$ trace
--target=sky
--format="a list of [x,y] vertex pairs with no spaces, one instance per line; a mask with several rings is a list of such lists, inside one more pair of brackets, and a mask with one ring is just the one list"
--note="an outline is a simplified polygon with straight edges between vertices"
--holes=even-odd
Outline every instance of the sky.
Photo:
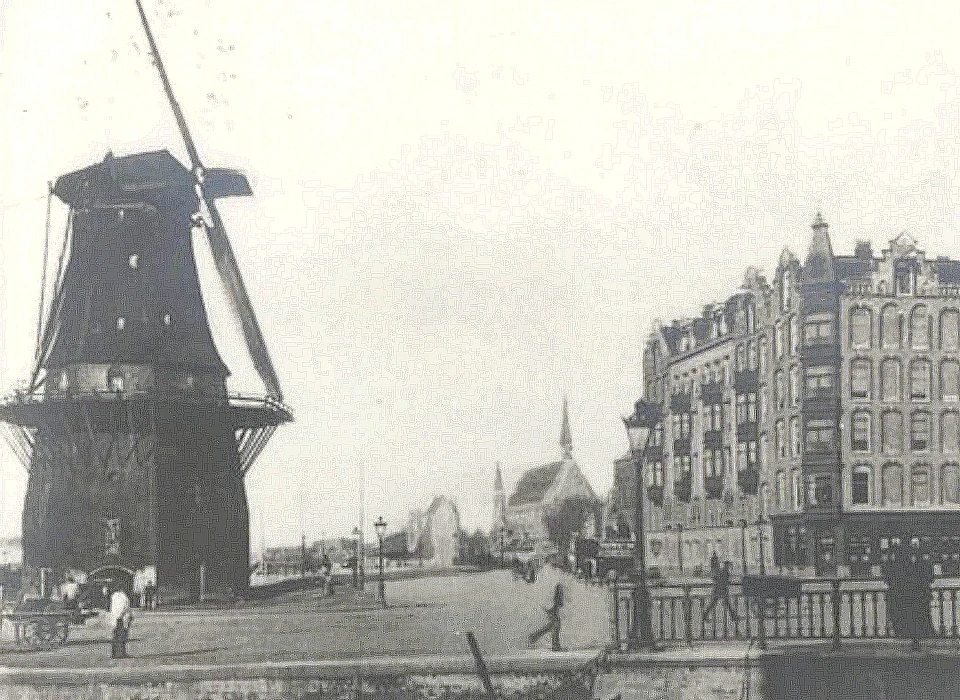
[[[206,165],[241,168],[253,183],[253,198],[224,201],[220,208],[296,421],[278,432],[248,478],[254,547],[349,533],[363,516],[367,527],[382,514],[394,529],[437,494],[455,499],[467,530],[489,525],[495,462],[501,462],[508,490],[527,467],[558,459],[562,399],[568,395],[575,458],[600,495],[612,484],[612,461],[627,449],[621,419],[640,392],[640,350],[654,320],[688,316],[736,291],[749,264],[770,273],[782,248],[804,252],[813,215],[822,210],[839,253],[864,237],[879,247],[905,229],[934,254],[957,255],[960,203],[960,58],[952,33],[960,16],[956,3],[810,2],[442,2],[434,0],[333,3],[286,0],[143,0],[167,68]],[[183,161],[186,154],[148,57],[133,0],[0,0],[0,387],[11,388],[29,372],[36,332],[47,181],[104,156],[166,147]],[[194,240],[209,315],[235,391],[261,390],[202,241]],[[17,533],[27,475],[7,450],[0,452],[0,535]],[[52,216],[54,242],[62,237],[65,211],[57,205]]]

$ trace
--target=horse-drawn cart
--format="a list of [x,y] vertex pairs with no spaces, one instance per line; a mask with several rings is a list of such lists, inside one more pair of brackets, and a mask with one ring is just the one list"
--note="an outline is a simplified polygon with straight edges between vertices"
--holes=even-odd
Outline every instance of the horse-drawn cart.
[[13,625],[16,647],[22,650],[48,650],[60,646],[68,639],[70,624],[81,624],[96,613],[67,608],[60,602],[46,599],[23,600],[14,606],[4,608],[1,614],[3,620],[8,621]]

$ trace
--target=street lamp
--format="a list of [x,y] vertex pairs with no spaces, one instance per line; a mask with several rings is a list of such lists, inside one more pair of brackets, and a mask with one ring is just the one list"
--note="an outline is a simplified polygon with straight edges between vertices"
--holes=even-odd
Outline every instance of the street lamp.
[[634,650],[646,648],[656,649],[652,634],[651,604],[647,582],[647,571],[645,563],[645,539],[643,523],[643,477],[644,453],[650,441],[652,429],[658,418],[658,406],[640,398],[635,404],[634,412],[631,416],[623,418],[636,471],[636,495],[634,526],[634,570],[635,582],[632,598],[634,614],[629,634],[629,649]]
[[374,524],[379,543],[378,560],[379,558],[379,596],[381,604],[385,609],[387,607],[385,595],[384,562],[383,551],[384,535],[388,525],[381,515]]

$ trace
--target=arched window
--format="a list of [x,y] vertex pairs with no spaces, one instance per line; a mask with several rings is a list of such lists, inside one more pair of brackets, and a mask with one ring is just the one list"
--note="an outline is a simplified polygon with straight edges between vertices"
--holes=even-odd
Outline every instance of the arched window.
[[778,370],[775,374],[774,382],[775,396],[775,404],[777,409],[783,409],[786,404],[786,383],[783,371]]
[[915,411],[912,416],[910,441],[912,451],[924,451],[930,449],[930,414],[925,411]]
[[940,325],[939,332],[941,349],[952,351],[960,350],[960,312],[956,309],[945,309],[940,316]]
[[859,411],[854,413],[852,419],[851,446],[852,450],[860,452],[870,452],[872,447],[872,417],[870,413],[865,411]]
[[784,421],[781,419],[776,422],[775,427],[775,448],[778,458],[785,458],[787,454],[787,445],[785,425]]
[[954,411],[947,411],[942,414],[941,419],[941,450],[945,453],[955,454],[960,452],[960,414]]
[[800,420],[798,416],[792,416],[790,422],[791,456],[796,457],[801,456],[802,450],[802,440],[800,426]]
[[940,396],[943,401],[948,402],[956,402],[960,397],[960,362],[953,359],[942,360],[940,367]]
[[928,401],[931,397],[931,366],[929,361],[925,359],[916,359],[911,362],[911,379],[910,394],[911,400],[922,401]]
[[895,305],[889,304],[882,309],[880,325],[881,339],[881,344],[883,348],[898,348],[901,346],[902,326],[902,319],[899,311]]
[[960,504],[960,465],[952,464],[946,464],[942,467],[940,480],[941,490],[941,499],[943,503],[956,504]]
[[868,308],[862,307],[856,307],[851,310],[850,315],[850,343],[852,348],[869,348],[872,343],[872,313]]
[[746,369],[745,356],[745,350],[742,345],[738,345],[736,349],[735,356],[735,361],[736,369],[738,372],[742,372]]
[[899,360],[892,358],[886,358],[881,365],[881,388],[882,400],[886,402],[899,402],[902,394],[901,387],[901,366]]
[[930,318],[926,305],[918,305],[911,311],[910,324],[910,334],[911,348],[918,349],[928,348],[930,344]]
[[883,486],[883,506],[903,506],[903,471],[901,466],[896,464],[888,464],[883,467],[882,488]]
[[786,474],[782,471],[778,471],[776,474],[776,505],[778,510],[785,510],[787,506],[786,479]]
[[903,428],[902,417],[900,413],[896,411],[887,411],[882,416],[882,452],[889,454],[896,454],[902,452],[903,448]]
[[793,509],[797,511],[801,510],[803,503],[803,488],[802,475],[800,469],[794,469],[791,473],[791,497]]
[[869,399],[871,396],[872,380],[872,369],[870,360],[865,358],[858,358],[851,361],[850,369],[851,377],[851,398],[858,399]]
[[789,343],[791,355],[796,356],[799,350],[800,334],[798,317],[794,314],[790,319],[788,331],[789,333]]
[[852,475],[852,481],[851,496],[853,505],[867,505],[870,503],[871,479],[871,469],[869,465],[856,466]]
[[789,369],[789,377],[790,397],[791,405],[799,407],[801,399],[800,376],[800,369],[799,365],[795,365]]
[[765,337],[761,337],[759,344],[759,349],[756,357],[758,357],[758,362],[756,363],[751,362],[751,369],[759,368],[761,374],[765,371],[768,347],[767,342]]
[[929,469],[924,465],[913,466],[911,481],[911,504],[915,506],[925,506],[930,504]]

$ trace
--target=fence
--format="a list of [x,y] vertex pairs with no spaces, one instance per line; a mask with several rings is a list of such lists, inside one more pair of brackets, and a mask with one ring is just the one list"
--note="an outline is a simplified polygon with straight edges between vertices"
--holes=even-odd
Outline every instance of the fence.
[[[696,641],[714,641],[759,639],[776,640],[831,640],[838,645],[841,639],[882,639],[896,637],[887,618],[886,585],[878,580],[834,580],[810,579],[802,581],[800,598],[773,598],[761,611],[753,598],[745,598],[740,585],[730,584],[730,611],[721,600],[710,612],[713,588],[711,584],[660,584],[650,587],[652,628],[654,639],[659,642],[674,642],[691,644]],[[935,636],[960,639],[960,584],[940,581],[933,585],[930,609]],[[612,611],[613,639],[622,647],[626,643],[633,618],[632,583],[619,583],[613,588],[616,607]]]

